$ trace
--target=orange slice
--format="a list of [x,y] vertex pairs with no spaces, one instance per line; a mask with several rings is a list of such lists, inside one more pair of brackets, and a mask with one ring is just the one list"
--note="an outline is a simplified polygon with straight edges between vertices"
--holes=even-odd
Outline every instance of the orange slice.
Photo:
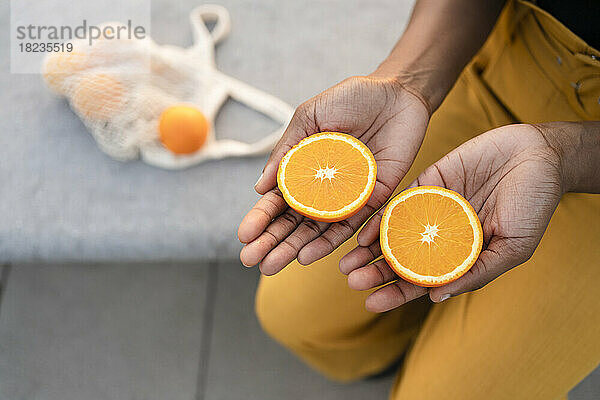
[[377,169],[375,160],[369,149],[359,140],[348,134],[332,132],[326,132],[308,136],[291,149],[283,158],[280,163],[277,177],[278,185],[288,205],[299,213],[317,221],[332,222],[344,220],[359,211],[367,202],[375,186]]
[[380,226],[380,242],[383,255],[390,266],[400,277],[417,285],[428,287],[441,286],[457,279],[469,270],[475,262],[482,248],[483,236],[481,224],[475,211],[465,198],[453,191],[435,186],[420,186],[402,192],[387,205]]

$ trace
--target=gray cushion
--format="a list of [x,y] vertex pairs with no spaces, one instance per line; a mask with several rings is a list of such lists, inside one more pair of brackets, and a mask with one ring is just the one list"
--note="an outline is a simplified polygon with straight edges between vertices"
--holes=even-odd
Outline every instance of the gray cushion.
[[[168,172],[138,162],[123,163],[112,160],[102,153],[65,101],[54,96],[46,89],[40,75],[9,75],[8,34],[0,37],[0,120],[5,125],[0,135],[0,261],[61,260],[210,260],[236,257],[241,247],[236,237],[237,223],[257,198],[252,189],[266,158],[232,159],[208,163],[184,171]],[[217,50],[217,64],[221,70],[295,105],[349,75],[370,73],[387,54],[402,31],[410,8],[393,0],[374,2],[365,1],[348,3],[344,1],[300,2],[231,0],[218,2],[229,9],[232,19],[232,33]],[[153,1],[151,35],[157,42],[188,46],[192,36],[187,14],[199,1]],[[270,131],[275,124],[242,106],[229,102],[216,123],[217,135],[253,140]],[[0,3],[0,27],[9,25],[8,1]]]

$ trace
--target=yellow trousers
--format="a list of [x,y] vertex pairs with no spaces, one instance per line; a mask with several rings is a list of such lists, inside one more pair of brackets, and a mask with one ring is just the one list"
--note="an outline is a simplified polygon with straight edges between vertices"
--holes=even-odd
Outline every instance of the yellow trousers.
[[[569,390],[597,366],[600,357],[600,195],[568,194],[563,197],[537,250],[529,261],[502,276],[482,289],[434,305],[425,297],[383,314],[368,313],[363,306],[368,293],[351,291],[338,268],[339,259],[357,245],[354,237],[327,257],[305,268],[294,261],[278,275],[262,278],[256,295],[256,312],[265,331],[317,370],[334,380],[351,381],[382,371],[404,354],[405,358],[390,395],[390,399],[449,400],[487,399],[565,399]],[[524,2],[509,2],[484,47],[464,71],[442,105],[432,118],[424,143],[411,170],[399,187],[405,187],[423,170],[460,144],[489,129],[516,122],[600,120],[600,54],[545,12]]]

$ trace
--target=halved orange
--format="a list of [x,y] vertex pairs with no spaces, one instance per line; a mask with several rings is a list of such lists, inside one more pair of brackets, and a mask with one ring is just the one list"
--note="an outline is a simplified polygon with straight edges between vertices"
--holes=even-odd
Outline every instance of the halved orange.
[[436,186],[420,186],[402,192],[387,205],[380,226],[380,243],[383,255],[390,266],[401,278],[418,285],[428,287],[441,286],[457,279],[469,270],[477,259],[483,245],[483,231],[477,214],[468,201],[456,192]]
[[287,204],[299,213],[317,221],[334,222],[343,220],[355,214],[366,204],[375,187],[377,170],[375,159],[369,149],[359,140],[348,134],[333,132],[324,132],[309,136],[298,143],[281,160],[277,176],[278,185]]

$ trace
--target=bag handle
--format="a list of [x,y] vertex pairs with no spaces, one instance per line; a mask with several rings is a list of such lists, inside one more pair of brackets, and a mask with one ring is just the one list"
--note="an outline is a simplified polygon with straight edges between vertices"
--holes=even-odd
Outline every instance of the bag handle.
[[[214,65],[214,49],[215,45],[222,41],[229,33],[231,29],[231,22],[229,13],[225,7],[213,4],[205,4],[194,8],[190,13],[190,21],[193,29],[194,37],[194,47],[211,60]],[[207,24],[215,21],[215,25],[212,31],[209,31]]]

